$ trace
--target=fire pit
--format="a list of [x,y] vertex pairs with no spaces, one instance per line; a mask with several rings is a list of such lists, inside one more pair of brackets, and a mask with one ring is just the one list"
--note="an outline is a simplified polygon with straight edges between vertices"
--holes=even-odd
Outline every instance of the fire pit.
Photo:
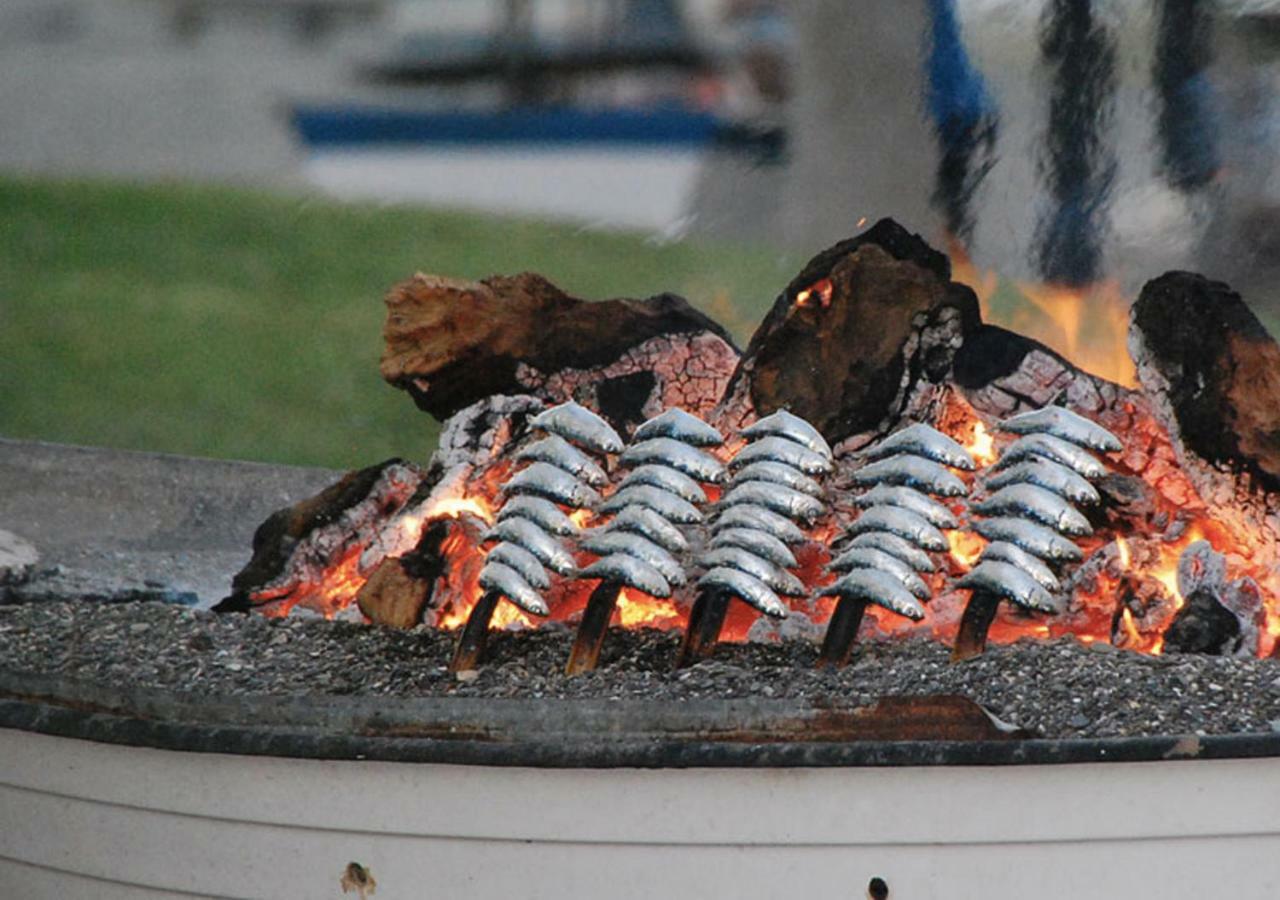
[[[951,280],[948,259],[888,220],[818,256],[791,282],[742,354],[719,327],[672,296],[585,305],[531,274],[470,284],[420,276],[391,292],[382,374],[447,423],[439,451],[426,466],[394,459],[352,474],[265,520],[219,614],[159,605],[46,604],[0,610],[3,741],[16,769],[3,789],[30,829],[5,852],[7,874],[51,895],[112,885],[241,896],[325,895],[339,885],[427,886],[442,894],[654,894],[775,896],[784,891],[903,896],[1129,896],[1220,892],[1220,865],[1238,873],[1280,841],[1267,791],[1280,709],[1272,655],[1278,628],[1276,424],[1280,351],[1227,287],[1181,272],[1151,281],[1133,309],[1134,385],[1094,377],[1035,341],[982,322],[973,292]],[[644,546],[660,578],[626,563],[591,568],[660,525],[616,525],[646,490],[686,490],[657,464],[695,481],[682,505],[648,501],[689,540],[686,585]],[[783,496],[799,537],[762,518],[746,530],[776,533],[779,551],[722,520]],[[561,517],[565,534],[591,533],[541,585],[510,542],[550,566]],[[1055,488],[1038,474],[1045,456],[1084,480]],[[502,527],[505,508],[524,496],[517,520],[545,522],[546,534]],[[870,576],[858,575],[895,546],[883,535],[918,544]],[[584,463],[582,421],[613,434]],[[1262,872],[1233,891],[1267,897],[1276,889]],[[592,417],[554,424],[555,410]]]

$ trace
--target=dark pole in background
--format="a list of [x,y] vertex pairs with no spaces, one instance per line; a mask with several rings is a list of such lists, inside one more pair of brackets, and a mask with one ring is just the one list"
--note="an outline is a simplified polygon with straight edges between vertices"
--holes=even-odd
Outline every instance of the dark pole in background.
[[1049,0],[1041,33],[1041,53],[1051,81],[1046,139],[1041,167],[1052,205],[1040,223],[1038,260],[1041,277],[1051,283],[1081,287],[1097,280],[1100,274],[1106,207],[1117,167],[1106,138],[1116,84],[1116,45],[1094,13],[1092,0]]
[[955,0],[929,0],[930,23],[927,46],[927,78],[926,101],[939,147],[939,159],[931,203],[942,212],[948,233],[966,243],[971,236],[974,225],[971,203],[975,191],[993,166],[998,117],[982,76],[969,60],[955,11]]
[[1153,75],[1158,101],[1157,123],[1161,171],[1168,185],[1189,192],[1206,186],[1214,177],[1220,166],[1216,135],[1213,92],[1206,73],[1213,59],[1213,23],[1211,3],[1204,0],[1157,0],[1157,41]]

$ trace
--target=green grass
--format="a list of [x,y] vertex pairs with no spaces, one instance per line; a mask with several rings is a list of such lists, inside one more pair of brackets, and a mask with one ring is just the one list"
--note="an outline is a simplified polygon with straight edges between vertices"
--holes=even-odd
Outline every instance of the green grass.
[[0,436],[303,464],[356,467],[393,455],[425,460],[439,426],[377,375],[384,291],[416,270],[469,278],[531,270],[542,272],[572,294],[586,297],[645,296],[667,290],[681,293],[744,339],[801,261],[750,248],[653,242],[631,234],[603,233],[528,221],[409,208],[342,204],[223,188],[0,179]]

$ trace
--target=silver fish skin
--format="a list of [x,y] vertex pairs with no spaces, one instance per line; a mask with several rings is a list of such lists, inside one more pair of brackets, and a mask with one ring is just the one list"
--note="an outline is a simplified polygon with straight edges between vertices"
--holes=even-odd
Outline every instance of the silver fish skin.
[[741,431],[741,435],[750,441],[769,436],[779,437],[798,443],[828,459],[832,459],[832,450],[828,443],[814,426],[802,418],[782,409],[759,420]]
[[1009,516],[1027,518],[1049,526],[1061,533],[1070,536],[1086,536],[1093,533],[1092,527],[1086,518],[1063,498],[1045,489],[1029,484],[1014,484],[1001,489],[983,501],[972,506],[974,511],[987,516]]
[[518,517],[513,517],[499,522],[484,535],[484,541],[495,540],[513,543],[528,551],[544,565],[562,575],[572,575],[576,570],[576,565],[572,555],[562,544],[531,520]]
[[521,494],[539,496],[569,506],[580,508],[591,508],[600,502],[600,495],[585,483],[579,481],[562,469],[544,462],[535,462],[515,475],[502,485],[502,490],[508,497]]
[[822,503],[811,495],[794,490],[774,482],[758,481],[746,481],[729,490],[719,501],[719,508],[729,508],[739,505],[747,505],[766,508],[788,517],[810,523],[819,517],[825,509]]
[[967,489],[963,481],[939,463],[909,454],[903,453],[870,463],[852,472],[852,479],[855,484],[867,486],[881,484],[904,486],[916,489],[928,494],[949,497],[958,497],[967,494]]
[[636,534],[659,545],[669,552],[675,554],[687,552],[689,548],[688,541],[677,527],[649,508],[641,506],[629,506],[621,511],[604,525],[592,531],[596,533],[615,533]]
[[599,556],[606,556],[617,553],[632,556],[656,569],[671,585],[680,586],[685,584],[687,580],[682,566],[667,550],[647,538],[636,534],[616,531],[594,534],[589,536],[580,543],[582,549]]
[[836,572],[846,572],[857,569],[872,569],[884,572],[898,579],[913,595],[922,600],[929,599],[931,592],[925,583],[907,563],[889,553],[870,547],[852,547],[841,554],[828,565],[827,569]]
[[858,547],[867,547],[883,551],[901,560],[917,572],[934,573],[937,567],[927,553],[915,544],[897,535],[884,532],[868,532],[854,537],[847,545],[847,549]]
[[1057,609],[1051,596],[1031,575],[1009,563],[991,560],[981,562],[956,582],[957,587],[987,591],[1022,607],[1043,613],[1056,613]]
[[573,401],[569,401],[543,411],[529,421],[531,427],[554,434],[596,453],[620,453],[623,449],[623,442],[615,430],[600,416]]
[[860,568],[851,571],[821,591],[819,596],[835,596],[845,599],[873,603],[917,621],[923,618],[925,614],[923,607],[901,582],[890,574],[872,569]]
[[711,530],[713,534],[732,528],[744,528],[763,531],[788,545],[804,543],[807,539],[803,531],[791,520],[764,507],[743,504],[730,507],[721,511],[713,524]]
[[597,578],[633,588],[657,598],[667,598],[672,594],[670,585],[660,572],[652,566],[629,554],[615,553],[601,558],[582,570],[579,575],[580,580]]
[[744,447],[730,462],[730,468],[735,471],[756,462],[767,461],[790,466],[808,475],[821,475],[831,471],[832,463],[829,458],[803,445],[782,437],[774,436],[766,436]]
[[724,437],[719,431],[696,416],[678,407],[672,407],[646,421],[637,428],[632,437],[633,443],[661,437],[670,438],[692,446],[703,447],[718,446],[724,442]]
[[486,591],[492,591],[500,594],[527,612],[544,617],[549,614],[549,608],[537,591],[514,569],[499,562],[486,562],[481,571],[478,581],[480,586]]
[[756,578],[778,594],[786,596],[799,597],[805,596],[807,592],[802,582],[791,573],[739,547],[718,547],[705,553],[700,558],[700,563],[707,568],[726,567],[742,571]]
[[577,535],[581,529],[555,503],[542,497],[523,494],[517,494],[506,501],[497,514],[497,521],[518,517],[530,520],[549,533],[564,537]]
[[1008,563],[1026,572],[1048,591],[1055,592],[1061,590],[1061,583],[1054,573],[1044,561],[1011,543],[1004,541],[995,541],[984,547],[979,561],[992,561]]
[[662,465],[649,464],[640,466],[627,474],[619,485],[620,489],[638,485],[649,485],[672,493],[691,503],[700,504],[707,502],[707,495],[698,482],[678,470]]
[[622,464],[629,467],[636,467],[647,464],[660,465],[675,469],[700,482],[719,483],[726,473],[723,464],[707,453],[673,439],[663,437],[646,440],[628,446],[619,459]]
[[909,487],[880,484],[859,496],[854,501],[857,506],[864,508],[875,506],[895,506],[907,509],[920,515],[936,527],[943,529],[953,529],[959,527],[959,521],[950,509],[917,490]]
[[1034,455],[992,475],[985,483],[990,492],[1013,484],[1026,483],[1051,491],[1074,503],[1092,505],[1102,502],[1099,493],[1087,480],[1072,469],[1044,457]]
[[892,506],[877,506],[863,511],[856,521],[848,528],[847,533],[853,537],[868,532],[889,532],[910,541],[923,549],[933,551],[946,551],[949,545],[945,537],[939,530],[920,515],[904,508]]
[[557,467],[595,487],[600,487],[608,483],[608,477],[604,470],[586,454],[558,435],[552,434],[521,449],[516,455],[516,461],[534,461],[543,462]]
[[921,457],[951,467],[967,471],[975,470],[975,463],[963,446],[950,437],[923,423],[916,423],[891,434],[875,444],[865,452],[867,458],[873,460],[904,454]]
[[729,483],[730,488],[747,481],[763,481],[777,484],[817,497],[821,497],[824,489],[817,481],[794,468],[779,462],[765,461],[758,461],[739,469]]
[[1086,479],[1095,480],[1104,476],[1107,470],[1089,451],[1067,441],[1050,435],[1037,433],[1020,437],[1005,449],[995,467],[999,471],[1032,457],[1043,457],[1068,467]]
[[999,430],[1020,435],[1042,433],[1051,435],[1092,450],[1103,452],[1118,452],[1123,450],[1123,444],[1114,434],[1091,420],[1063,407],[1052,406],[1016,415],[1001,422],[997,426]]
[[774,591],[761,581],[739,569],[721,566],[711,569],[698,580],[698,587],[702,589],[717,589],[738,597],[763,613],[774,618],[784,618],[787,614],[787,608]]
[[1044,560],[1063,562],[1068,561],[1074,562],[1083,559],[1083,554],[1079,547],[1046,526],[1023,519],[1006,517],[975,520],[972,529],[989,541],[1006,541]]
[[796,558],[782,541],[766,532],[748,528],[727,528],[713,535],[709,545],[712,550],[723,547],[738,547],[783,568],[793,568],[798,564]]
[[486,556],[486,563],[499,563],[514,570],[533,587],[539,590],[547,590],[551,585],[551,580],[542,565],[534,555],[519,545],[508,542],[501,542]]
[[703,521],[702,513],[693,505],[676,495],[662,489],[647,485],[637,485],[621,489],[596,508],[599,513],[617,513],[629,506],[636,505],[650,509],[669,522],[679,524],[694,524]]

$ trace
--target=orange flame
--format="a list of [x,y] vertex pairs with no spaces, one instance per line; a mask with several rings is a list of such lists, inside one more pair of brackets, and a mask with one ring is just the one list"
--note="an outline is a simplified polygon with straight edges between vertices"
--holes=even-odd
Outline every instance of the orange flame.
[[619,592],[616,604],[618,624],[625,628],[635,628],[644,627],[664,629],[676,628],[682,626],[683,618],[670,602],[659,600],[648,595],[624,589]]
[[950,547],[949,551],[952,558],[966,571],[976,563],[987,543],[985,539],[975,533],[957,529],[945,532]]
[[1009,281],[1006,290],[997,273],[980,271],[959,243],[951,239],[949,246],[953,267],[953,279],[972,288],[979,299],[983,321],[1013,330],[1044,344],[1069,360],[1077,367],[1126,387],[1136,386],[1136,372],[1127,348],[1129,304],[1115,280],[1105,280],[1083,287]]

